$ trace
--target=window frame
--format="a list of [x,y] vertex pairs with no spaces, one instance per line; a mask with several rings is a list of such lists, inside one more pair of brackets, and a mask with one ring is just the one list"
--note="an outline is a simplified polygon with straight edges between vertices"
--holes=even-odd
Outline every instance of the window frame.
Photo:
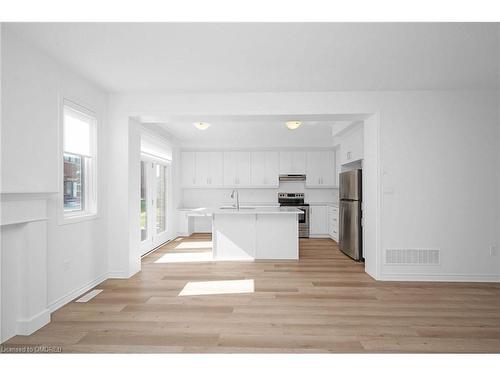
[[[95,219],[99,217],[99,204],[98,177],[99,173],[97,138],[98,119],[95,112],[67,98],[61,98],[59,112],[59,190],[60,192],[58,201],[59,211],[59,225],[69,224],[89,220]],[[78,211],[66,211],[64,208],[64,157],[65,153],[64,146],[64,118],[66,109],[68,109],[85,120],[91,120],[90,125],[90,156],[87,157],[91,160],[90,176],[88,171],[85,171],[84,179],[90,182],[90,186],[85,186],[85,192],[82,198],[83,201],[91,202],[91,206]],[[79,154],[74,154],[69,152],[68,154],[80,156]],[[91,193],[89,198],[89,189]]]

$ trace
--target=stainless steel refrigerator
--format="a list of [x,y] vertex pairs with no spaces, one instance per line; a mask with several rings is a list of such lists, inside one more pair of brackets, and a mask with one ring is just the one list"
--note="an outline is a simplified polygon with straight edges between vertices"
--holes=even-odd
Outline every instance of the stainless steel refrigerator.
[[362,169],[358,169],[340,173],[339,188],[340,188],[339,195],[339,247],[341,251],[355,260],[359,261],[363,259],[362,248],[362,235],[361,220],[362,212],[361,208],[362,196]]

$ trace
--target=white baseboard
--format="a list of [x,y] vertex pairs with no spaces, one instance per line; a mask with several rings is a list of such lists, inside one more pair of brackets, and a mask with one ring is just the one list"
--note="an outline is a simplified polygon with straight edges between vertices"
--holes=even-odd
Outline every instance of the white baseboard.
[[328,235],[330,234],[311,234],[310,233],[309,238],[332,238]]
[[409,281],[432,282],[500,282],[500,275],[489,274],[485,275],[452,274],[443,275],[427,274],[383,274],[376,280],[381,281]]
[[16,333],[19,335],[30,335],[50,322],[50,312],[47,308],[39,313],[28,319],[18,319],[17,324]]
[[[101,283],[109,278],[114,278],[127,279],[134,275],[130,275],[121,271],[111,271],[103,274],[91,281],[81,286],[50,303],[47,308],[29,319],[17,320],[16,325],[16,334],[21,335],[30,335],[50,322],[50,314]],[[9,338],[2,338],[2,342]]]
[[49,312],[52,313],[58,309],[59,309],[76,298],[84,294],[104,281],[108,279],[127,279],[135,275],[138,271],[131,274],[121,271],[111,271],[105,273],[91,281],[76,289],[68,293],[49,304],[48,309]]
[[129,277],[128,273],[121,271],[111,271],[109,272],[108,273],[108,278],[115,279],[125,279],[129,278]]
[[104,281],[109,277],[109,273],[104,273],[95,279],[74,290],[59,298],[55,301],[49,304],[48,311],[51,313],[55,311],[73,300]]
[[139,269],[128,273],[129,272],[119,271],[111,271],[107,273],[107,278],[116,279],[127,279],[131,277],[142,270]]

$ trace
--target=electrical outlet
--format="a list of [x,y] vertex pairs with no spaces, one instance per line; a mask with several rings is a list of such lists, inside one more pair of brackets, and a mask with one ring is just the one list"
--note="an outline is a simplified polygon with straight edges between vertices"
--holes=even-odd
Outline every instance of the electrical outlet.
[[490,245],[489,248],[489,252],[490,256],[495,256],[496,254],[496,249],[494,245]]
[[70,262],[69,260],[65,260],[63,263],[63,268],[66,272],[67,271],[70,269]]

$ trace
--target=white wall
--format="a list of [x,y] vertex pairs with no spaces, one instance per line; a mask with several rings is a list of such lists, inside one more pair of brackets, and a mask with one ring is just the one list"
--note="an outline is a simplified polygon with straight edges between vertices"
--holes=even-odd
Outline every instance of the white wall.
[[[2,340],[2,321],[3,317],[2,312],[2,308],[3,308],[1,295],[2,287],[2,280],[1,282],[3,276],[2,271],[2,255],[1,251],[2,245],[1,246],[2,240],[2,234],[0,229],[0,343]],[[1,84],[3,79],[2,58],[2,42],[1,44],[2,36],[2,28],[0,23],[0,99],[1,101],[2,95],[2,86]],[[0,157],[2,152],[2,133],[3,125],[2,106],[0,102]],[[1,165],[0,167],[0,187],[2,186]],[[0,205],[0,212],[1,210],[1,203]]]
[[[491,280],[499,277],[498,256],[494,258],[489,255],[489,244],[498,242],[499,161],[498,152],[497,96],[495,91],[413,91],[409,92],[336,92],[314,93],[269,93],[177,95],[113,95],[114,109],[123,116],[139,114],[157,116],[192,114],[209,115],[285,114],[290,113],[299,114],[378,113],[380,122],[380,157],[382,173],[381,186],[394,193],[381,196],[380,242],[383,248],[439,248],[442,252],[441,266],[431,268],[419,266],[406,267],[380,266],[380,278],[416,279]],[[115,124],[126,133],[126,123]]]
[[[497,113],[498,135],[498,139],[500,144],[500,24],[498,24],[497,29],[498,29],[497,36],[498,47],[497,52],[497,63],[498,67],[497,86]],[[497,219],[499,224],[497,230],[500,237],[500,188],[498,191],[499,196],[498,201],[498,215]],[[496,253],[498,258],[499,270],[500,268],[500,238],[496,244]],[[498,147],[498,159],[500,165],[500,147]],[[499,180],[498,184],[500,187],[500,172],[499,175]]]
[[[103,279],[107,271],[107,222],[105,181],[106,175],[105,171],[107,155],[105,144],[107,135],[106,112],[107,97],[103,92],[19,38],[12,31],[3,29],[2,36],[2,152],[2,192],[55,192],[48,204],[48,254],[47,265],[39,265],[48,268],[48,307],[56,307],[70,299],[83,288]],[[99,218],[69,225],[59,225],[57,220],[60,195],[62,190],[58,180],[59,167],[59,105],[61,96],[66,97],[94,111],[98,121],[98,160]]]
[[[116,98],[111,95],[108,105],[109,134],[108,141],[108,163],[110,172],[107,187],[109,199],[107,203],[108,221],[108,239],[107,243],[109,276],[116,278],[127,278],[141,270],[140,231],[140,168],[141,150],[140,141],[142,124],[116,103]],[[167,212],[167,227],[170,234],[176,233],[176,226],[174,208],[180,204],[180,191],[178,186],[171,186],[172,196],[168,198],[170,205]],[[179,149],[172,143],[172,174],[178,181],[179,171],[176,164],[179,159]],[[125,164],[123,160],[129,160]],[[128,236],[123,235],[128,232]]]

